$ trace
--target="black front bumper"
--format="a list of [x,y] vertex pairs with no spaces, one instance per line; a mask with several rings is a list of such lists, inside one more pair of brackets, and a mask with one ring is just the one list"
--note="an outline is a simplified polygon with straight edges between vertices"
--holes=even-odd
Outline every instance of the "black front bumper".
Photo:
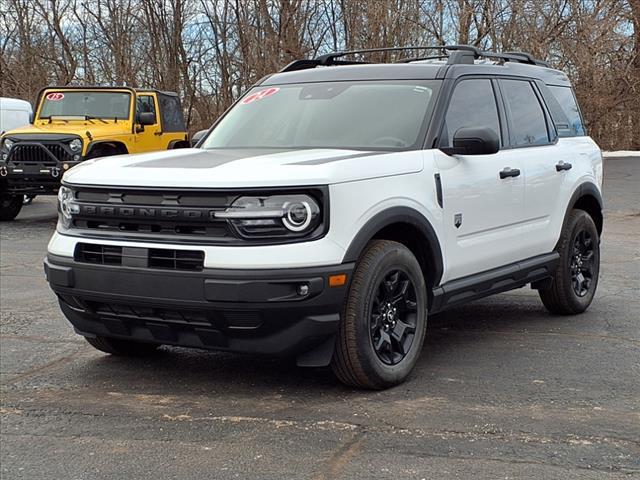
[[[232,270],[206,269],[194,272],[86,264],[64,257],[49,255],[44,263],[47,280],[59,298],[61,309],[80,335],[117,337],[139,341],[219,350],[276,355],[301,355],[331,342],[339,324],[340,314],[354,264],[323,267],[279,270]],[[329,287],[328,276],[347,273],[347,284],[337,287]],[[300,289],[309,289],[306,295],[300,294]],[[308,364],[317,364],[317,360],[309,359]]]
[[17,194],[50,195],[56,194],[61,185],[61,179],[66,170],[80,163],[80,161],[74,162],[71,161],[52,165],[30,164],[21,164],[0,162],[0,190],[9,194]]

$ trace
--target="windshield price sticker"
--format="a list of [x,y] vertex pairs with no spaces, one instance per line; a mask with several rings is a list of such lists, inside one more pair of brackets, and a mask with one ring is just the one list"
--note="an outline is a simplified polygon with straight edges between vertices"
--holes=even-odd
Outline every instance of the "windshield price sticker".
[[52,101],[59,101],[63,99],[64,99],[64,94],[60,92],[53,92],[48,94],[47,93],[46,99]]
[[244,104],[248,104],[253,102],[267,97],[276,93],[281,89],[276,87],[272,87],[252,94],[243,99],[241,103]]

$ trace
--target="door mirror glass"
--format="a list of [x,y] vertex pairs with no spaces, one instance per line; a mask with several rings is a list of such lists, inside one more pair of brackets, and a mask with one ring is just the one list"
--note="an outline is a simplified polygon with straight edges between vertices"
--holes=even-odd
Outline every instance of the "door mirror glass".
[[148,125],[154,125],[156,122],[156,117],[155,113],[151,112],[142,112],[138,114],[138,123],[143,126]]
[[201,130],[197,132],[192,136],[191,141],[191,147],[195,147],[200,140],[205,137],[208,131],[208,129],[204,129],[206,130]]
[[498,152],[500,147],[500,141],[497,133],[492,128],[484,127],[465,127],[457,130],[454,135],[453,142],[453,147],[444,147],[440,149],[447,155],[483,155],[494,154]]

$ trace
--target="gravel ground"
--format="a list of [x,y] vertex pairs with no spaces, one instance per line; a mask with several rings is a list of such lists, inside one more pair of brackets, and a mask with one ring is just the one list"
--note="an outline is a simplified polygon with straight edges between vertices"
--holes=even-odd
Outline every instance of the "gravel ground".
[[640,478],[640,158],[616,158],[605,161],[605,200],[607,205],[599,291],[589,312],[572,318],[548,315],[534,291],[526,288],[482,300],[431,318],[426,345],[416,370],[405,385],[383,392],[360,392],[337,384],[327,369],[300,369],[286,361],[164,347],[158,358],[127,361],[102,355],[72,333],[44,279],[41,262],[55,219],[54,199],[41,197],[24,209],[16,222],[1,224],[0,359],[1,400],[0,475],[3,479],[273,479],[474,478],[563,479]]

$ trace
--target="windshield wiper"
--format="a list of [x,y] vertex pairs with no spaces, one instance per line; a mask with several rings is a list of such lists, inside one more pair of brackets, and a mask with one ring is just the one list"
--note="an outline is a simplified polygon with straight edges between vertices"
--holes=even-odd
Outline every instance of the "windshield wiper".
[[108,122],[101,117],[99,117],[88,115],[84,115],[86,121],[87,120],[92,120],[96,119],[101,121],[102,122],[106,124],[108,124]]

